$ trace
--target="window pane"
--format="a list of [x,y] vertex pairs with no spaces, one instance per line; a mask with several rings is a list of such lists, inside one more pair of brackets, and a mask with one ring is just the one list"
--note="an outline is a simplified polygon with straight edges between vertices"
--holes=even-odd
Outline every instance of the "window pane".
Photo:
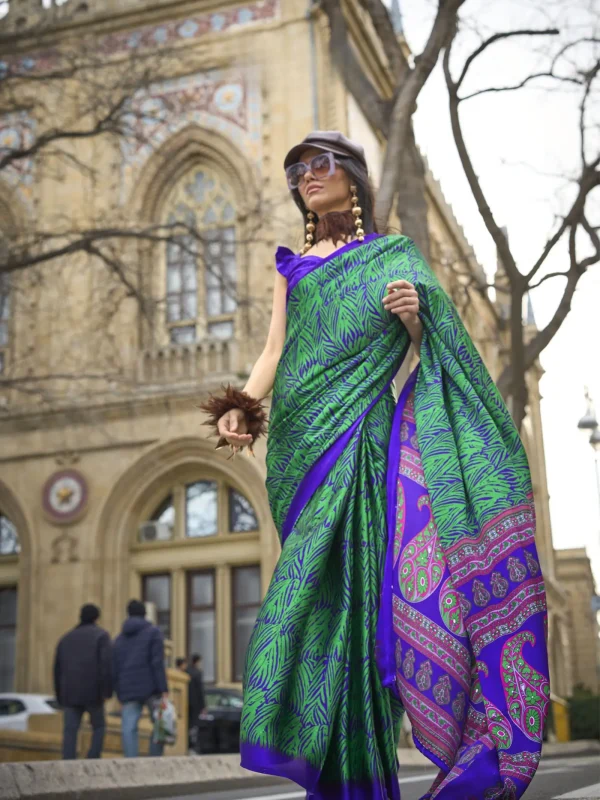
[[234,671],[233,680],[241,681],[243,677],[244,661],[249,641],[256,619],[260,605],[261,596],[260,581],[260,568],[256,566],[235,568],[232,575],[233,583],[233,599],[234,659]]
[[222,218],[223,222],[232,222],[235,218],[235,210],[231,203],[227,203],[224,207],[222,213]]
[[0,373],[1,375],[4,371],[4,363],[5,365],[4,355],[1,351],[0,353]]
[[178,326],[170,329],[170,341],[174,344],[185,344],[194,343],[196,340],[196,326]]
[[203,658],[203,666],[204,680],[209,683],[215,682],[215,652],[216,646],[215,627],[215,614],[214,610],[208,610],[206,611],[191,611],[189,617],[189,651],[195,653],[199,653]]
[[177,292],[181,291],[181,283],[182,283],[179,263],[178,261],[174,263],[169,263],[167,274],[167,292]]
[[175,522],[175,511],[171,494],[156,510],[151,517],[151,521],[156,521],[168,525],[172,532],[173,531]]
[[4,322],[0,322],[0,347],[5,347],[8,343],[8,325]]
[[20,553],[20,543],[16,529],[12,522],[6,517],[0,514],[0,556],[5,555],[12,555]]
[[253,507],[248,499],[243,495],[230,487],[229,492],[229,508],[230,530],[234,532],[241,532],[258,530],[258,521]]
[[170,575],[153,575],[144,577],[144,601],[154,603],[158,611],[170,610]]
[[12,627],[16,625],[17,615],[17,590],[14,588],[4,588],[0,590],[0,627]]
[[217,482],[201,481],[186,487],[186,536],[191,537],[202,537],[216,534],[218,525],[217,520]]
[[224,322],[210,323],[207,328],[208,335],[212,337],[225,340],[233,338],[234,332],[234,325],[232,321],[222,321]]
[[213,606],[214,602],[214,577],[213,573],[191,575],[191,594],[190,598],[192,607],[195,608],[207,606]]
[[197,315],[197,296],[195,291],[193,292],[189,292],[184,294],[182,298],[183,300],[183,318],[188,319],[195,319]]
[[258,608],[249,608],[245,609],[240,609],[235,612],[234,634],[235,638],[234,676],[233,681],[242,681],[246,653],[250,638],[257,616]]
[[207,288],[206,296],[207,302],[207,316],[216,316],[222,314],[222,294],[220,288]]
[[171,580],[170,575],[150,575],[143,578],[143,598],[145,602],[151,602],[155,604],[157,615],[157,625],[165,638],[171,639]]
[[191,261],[186,261],[183,265],[183,289],[187,291],[193,291],[195,294],[197,290],[197,273],[196,264]]
[[228,288],[224,291],[223,296],[223,306],[224,310],[223,313],[232,313],[236,310],[237,306],[235,298],[233,295],[234,288],[230,285],[228,285]]
[[182,318],[181,313],[181,300],[180,295],[175,295],[167,297],[167,322],[177,322]]
[[217,240],[209,243],[207,249],[208,255],[215,257],[220,255],[222,247],[221,242]]
[[234,585],[234,595],[236,606],[252,604],[260,604],[261,597],[260,588],[260,568],[257,566],[236,568],[233,573]]
[[17,603],[17,589],[13,588],[0,589],[0,693],[13,690],[15,667],[16,643]]

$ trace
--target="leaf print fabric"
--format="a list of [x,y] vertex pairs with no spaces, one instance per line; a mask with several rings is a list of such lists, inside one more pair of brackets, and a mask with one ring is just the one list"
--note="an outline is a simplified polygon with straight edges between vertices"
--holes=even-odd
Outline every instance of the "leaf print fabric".
[[[404,708],[412,721],[415,742],[442,770],[425,798],[484,800],[488,797],[520,797],[538,765],[542,724],[547,710],[547,661],[543,634],[544,590],[534,543],[534,518],[528,468],[522,445],[502,400],[449,299],[411,241],[401,236],[376,237],[346,246],[329,258],[296,264],[287,252],[278,267],[288,275],[287,334],[274,385],[267,454],[267,491],[283,549],[253,631],[246,658],[241,739],[243,767],[288,778],[303,786],[312,800],[399,800],[397,745]],[[412,282],[419,293],[424,331],[420,366],[396,402],[390,386],[410,344],[403,324],[381,306],[387,282],[402,278]]]

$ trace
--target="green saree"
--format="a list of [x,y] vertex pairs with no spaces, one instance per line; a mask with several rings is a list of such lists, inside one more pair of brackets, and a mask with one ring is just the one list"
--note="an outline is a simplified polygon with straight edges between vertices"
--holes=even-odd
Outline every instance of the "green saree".
[[[243,767],[295,780],[315,800],[399,800],[397,745],[404,707],[412,721],[416,745],[440,766],[440,776],[426,797],[449,798],[520,797],[536,768],[548,695],[543,585],[535,552],[531,485],[524,451],[506,408],[448,298],[414,246],[406,237],[369,235],[363,243],[349,243],[328,258],[300,257],[280,247],[276,265],[288,280],[287,334],[275,381],[268,437],[267,491],[283,550],[256,622],[247,653],[240,749]],[[403,277],[418,288],[424,331],[420,367],[396,402],[391,384],[411,344],[405,327],[381,305],[387,283]],[[537,729],[516,707],[523,644],[535,652],[527,673],[527,704],[536,710]]]

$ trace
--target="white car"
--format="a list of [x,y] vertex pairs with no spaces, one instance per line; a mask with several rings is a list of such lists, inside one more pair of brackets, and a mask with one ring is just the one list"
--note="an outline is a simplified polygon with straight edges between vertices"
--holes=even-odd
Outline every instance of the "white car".
[[5,693],[0,693],[0,730],[9,730],[27,731],[29,714],[56,714],[60,707],[58,703],[52,696],[37,694]]

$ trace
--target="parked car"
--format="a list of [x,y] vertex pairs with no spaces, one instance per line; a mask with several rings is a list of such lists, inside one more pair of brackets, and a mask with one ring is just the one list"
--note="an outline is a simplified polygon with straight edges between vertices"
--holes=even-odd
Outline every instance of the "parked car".
[[241,692],[234,689],[227,689],[211,688],[205,690],[206,708],[205,712],[199,716],[199,723],[195,740],[192,744],[194,750],[199,754],[208,753],[239,753],[240,724],[243,701]]
[[31,714],[56,714],[60,709],[59,703],[51,696],[34,694],[8,693],[1,693],[0,698],[0,729],[24,731],[28,730],[28,719]]

